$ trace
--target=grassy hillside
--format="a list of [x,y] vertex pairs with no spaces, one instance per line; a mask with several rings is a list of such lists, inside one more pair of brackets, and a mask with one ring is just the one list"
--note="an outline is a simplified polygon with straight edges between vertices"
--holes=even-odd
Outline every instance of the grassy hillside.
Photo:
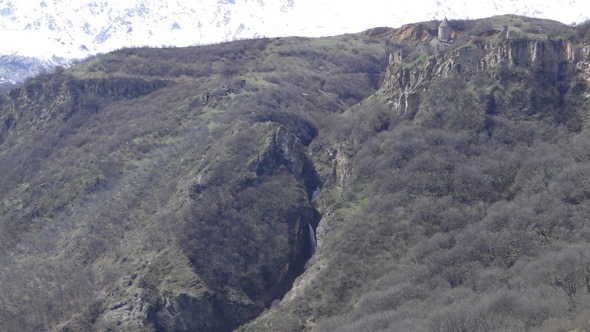
[[[502,26],[508,21],[521,44],[539,40],[557,45],[567,40],[581,47],[588,46],[587,24],[574,30],[554,22],[505,16],[485,20],[452,22],[457,42],[446,49],[434,52],[429,44],[437,24],[428,22],[398,29],[378,29],[361,34],[314,39],[302,38],[263,39],[187,48],[119,50],[31,80],[0,97],[0,294],[0,326],[6,330],[138,330],[367,331],[387,330],[446,331],[532,330],[563,331],[589,328],[590,296],[590,184],[589,180],[590,106],[585,58],[554,75],[530,65],[497,68],[473,73],[452,68],[429,76],[412,116],[398,111],[393,89],[398,79],[388,61],[389,53],[401,49],[406,56],[396,69],[425,73],[431,60],[461,48],[485,50],[484,43],[510,47],[511,41],[496,41]],[[314,232],[317,236],[317,251],[312,256]]]

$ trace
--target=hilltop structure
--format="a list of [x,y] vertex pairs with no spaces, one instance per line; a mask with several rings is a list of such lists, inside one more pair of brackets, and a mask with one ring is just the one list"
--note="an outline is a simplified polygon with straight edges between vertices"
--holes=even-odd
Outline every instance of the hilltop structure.
[[438,39],[443,42],[451,42],[451,38],[452,30],[450,26],[449,22],[446,17],[445,18],[441,23],[438,28]]
[[401,64],[403,61],[403,54],[401,49],[389,54],[389,63],[390,65],[397,64]]

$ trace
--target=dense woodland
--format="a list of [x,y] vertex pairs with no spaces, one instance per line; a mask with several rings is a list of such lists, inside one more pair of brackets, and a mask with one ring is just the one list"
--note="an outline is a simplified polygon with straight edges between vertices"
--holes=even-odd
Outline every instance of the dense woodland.
[[[36,77],[0,97],[0,289],[0,327],[6,330],[131,330],[430,331],[565,331],[590,329],[590,102],[587,78],[578,72],[557,77],[540,70],[508,67],[467,76],[457,73],[434,78],[423,94],[415,117],[404,116],[395,109],[385,85],[390,51],[407,49],[406,68],[420,65],[421,55],[414,48],[419,41],[395,37],[395,31],[382,31],[318,39],[298,38],[261,39],[179,49],[126,49],[89,59],[72,67]],[[481,45],[509,19],[524,39],[565,40],[588,47],[590,24],[570,28],[554,22],[505,16],[486,20],[450,22],[461,38],[458,43]],[[309,225],[317,235],[318,251],[312,256],[307,246]],[[435,31],[434,22],[425,22],[424,31]]]

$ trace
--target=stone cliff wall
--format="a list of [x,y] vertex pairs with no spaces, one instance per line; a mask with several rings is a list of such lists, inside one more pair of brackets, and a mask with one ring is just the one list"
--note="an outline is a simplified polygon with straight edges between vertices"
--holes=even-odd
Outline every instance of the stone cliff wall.
[[497,79],[498,72],[503,69],[523,68],[536,72],[540,72],[549,77],[558,80],[576,75],[580,75],[588,81],[590,77],[590,45],[577,45],[567,41],[515,39],[502,42],[485,42],[474,44],[466,44],[444,52],[437,52],[433,54],[424,54],[410,65],[399,61],[391,61],[386,73],[384,84],[384,89],[394,109],[401,115],[411,118],[417,113],[421,98],[421,92],[428,88],[433,80],[459,74],[468,79],[470,75],[478,73],[485,73]]

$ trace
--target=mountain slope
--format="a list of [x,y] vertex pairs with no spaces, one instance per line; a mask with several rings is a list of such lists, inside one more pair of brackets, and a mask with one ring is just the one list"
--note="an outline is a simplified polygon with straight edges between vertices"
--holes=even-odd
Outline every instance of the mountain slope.
[[269,330],[360,331],[492,331],[566,331],[588,329],[589,296],[588,194],[587,162],[589,96],[588,89],[588,27],[565,39],[549,40],[524,33],[513,39],[502,38],[501,30],[507,19],[512,20],[511,31],[516,33],[515,25],[526,29],[527,22],[550,32],[554,25],[509,15],[486,20],[450,22],[456,35],[454,43],[441,45],[429,32],[436,33],[436,26],[429,23],[410,25],[394,31],[374,30],[396,44],[381,91],[348,111],[336,131],[317,138],[318,146],[337,141],[332,158],[334,187],[325,186],[318,205],[323,217],[317,232],[320,236],[317,254],[308,262],[308,268],[281,302],[241,329],[245,331]]
[[22,86],[0,96],[0,260],[0,326],[7,330],[212,330],[350,331],[395,330],[453,331],[458,330],[571,330],[589,328],[589,184],[587,179],[590,106],[590,28],[585,24],[574,30],[557,22],[509,15],[471,21],[449,21],[453,39],[450,44],[436,39],[438,22],[415,23],[398,29],[378,28],[359,34],[322,38],[282,38],[251,40],[197,47],[156,49],[126,49],[89,59],[72,67],[27,80]]
[[195,48],[123,50],[92,59],[68,69],[30,79],[23,86],[2,97],[0,141],[1,169],[0,192],[2,280],[1,327],[8,330],[82,330],[118,328],[126,330],[230,330],[254,317],[288,290],[311,253],[312,233],[320,218],[310,199],[322,183],[304,148],[317,134],[316,120],[338,111],[374,92],[388,55],[383,44],[356,35],[326,39],[263,39]]

